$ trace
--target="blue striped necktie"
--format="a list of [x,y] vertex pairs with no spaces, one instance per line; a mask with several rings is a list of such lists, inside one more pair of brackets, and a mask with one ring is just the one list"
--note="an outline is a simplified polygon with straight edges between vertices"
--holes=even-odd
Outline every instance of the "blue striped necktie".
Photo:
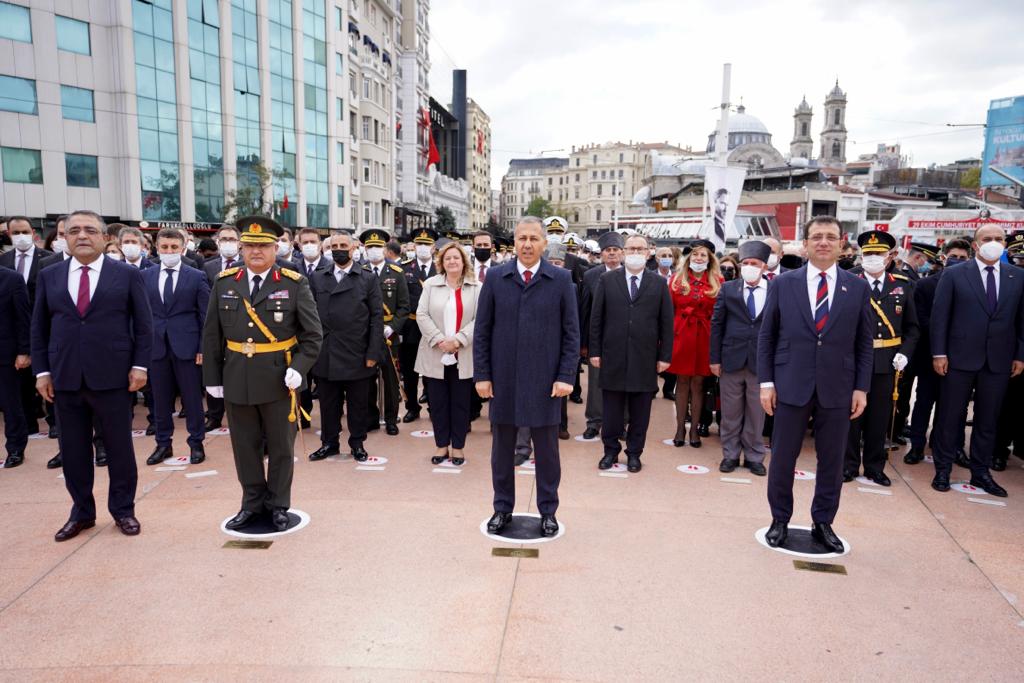
[[820,272],[820,279],[817,291],[815,309],[815,325],[817,332],[821,332],[827,323],[829,311],[828,300],[828,284],[826,272]]

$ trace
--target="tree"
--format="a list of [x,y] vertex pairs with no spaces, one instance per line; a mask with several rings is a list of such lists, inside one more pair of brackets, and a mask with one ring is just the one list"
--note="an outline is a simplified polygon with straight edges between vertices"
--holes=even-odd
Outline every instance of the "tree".
[[965,171],[961,176],[960,186],[964,189],[977,189],[980,185],[980,178],[981,168],[972,168]]
[[438,206],[435,211],[435,229],[442,234],[449,231],[455,230],[456,226],[455,218],[450,208],[446,206]]
[[537,196],[531,200],[526,210],[526,215],[535,216],[542,219],[552,215],[552,210],[550,202],[543,197]]
[[[294,177],[286,170],[268,170],[259,158],[253,157],[239,164],[237,189],[226,192],[224,206],[220,209],[223,222],[229,222],[239,217],[252,215],[270,217],[274,210],[273,200],[267,201],[268,192],[274,187],[283,188],[285,181]],[[278,193],[272,193],[271,198]],[[282,190],[281,197],[285,194]],[[291,201],[298,199],[293,197]]]

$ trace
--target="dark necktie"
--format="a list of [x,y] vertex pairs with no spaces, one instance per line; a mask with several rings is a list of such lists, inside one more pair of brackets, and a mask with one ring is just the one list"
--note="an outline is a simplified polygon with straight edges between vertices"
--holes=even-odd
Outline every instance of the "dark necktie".
[[307,262],[307,277],[311,278],[314,271],[314,264],[310,262]]
[[876,300],[881,298],[882,293],[881,290],[881,285],[880,280],[875,280],[873,290],[874,296]]
[[428,270],[427,266],[421,265],[420,268],[422,277],[421,279],[425,280],[428,276]]
[[262,278],[259,274],[253,277],[253,286],[251,292],[251,299],[254,299],[260,290],[260,285]]
[[165,308],[169,309],[172,305],[173,293],[173,282],[174,270],[169,268],[165,270],[166,277],[163,290],[163,301]]
[[816,298],[815,313],[815,325],[817,332],[821,332],[827,323],[829,310],[828,301],[828,287],[827,276],[825,272],[821,272]]
[[765,276],[768,281],[770,281],[774,278],[775,274],[772,272],[769,272],[765,273]]
[[225,261],[225,270],[226,270],[232,267],[233,262],[234,258],[226,258]]
[[990,315],[995,313],[997,305],[997,299],[996,284],[993,266],[986,266],[985,269],[987,271],[986,282],[987,308]]
[[90,301],[90,292],[89,267],[84,265],[81,269],[79,287],[77,297],[76,306],[80,316],[84,316],[89,307]]
[[19,252],[19,258],[16,270],[18,274],[24,278],[25,272],[25,268],[26,252]]
[[747,301],[747,309],[750,316],[752,320],[756,318],[756,307],[754,295],[755,290],[757,289],[756,286],[749,286],[748,289],[749,291]]
[[478,279],[482,284],[485,280],[486,275],[485,268],[482,264],[479,269],[479,274]]
[[529,284],[530,281],[532,277],[532,272],[529,270],[525,270],[523,273],[523,279],[525,284]]
[[630,291],[630,295],[631,301],[635,301],[637,297],[638,293],[638,276],[634,275],[630,277],[631,282]]
[[374,267],[373,269],[376,277],[380,278],[380,267]]

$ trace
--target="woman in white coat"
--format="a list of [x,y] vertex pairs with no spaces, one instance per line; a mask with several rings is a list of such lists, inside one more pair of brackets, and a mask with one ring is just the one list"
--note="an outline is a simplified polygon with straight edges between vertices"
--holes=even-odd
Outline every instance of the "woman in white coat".
[[473,362],[472,341],[477,302],[481,284],[474,279],[468,259],[458,243],[450,242],[440,248],[436,256],[438,274],[425,280],[415,317],[423,337],[419,345],[415,369],[424,379],[427,388],[428,404],[434,433],[436,452],[430,461],[437,466],[449,458],[456,467],[465,463],[463,450],[470,423],[471,396],[473,389]]

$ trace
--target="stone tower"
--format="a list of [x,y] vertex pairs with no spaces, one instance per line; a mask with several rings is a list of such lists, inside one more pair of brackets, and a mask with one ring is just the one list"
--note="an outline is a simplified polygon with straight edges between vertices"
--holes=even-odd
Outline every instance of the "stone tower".
[[847,96],[840,88],[837,80],[835,86],[825,99],[825,124],[821,134],[821,151],[819,161],[824,165],[844,165],[846,160],[846,153],[847,131],[845,124],[845,113],[847,102]]
[[811,136],[811,123],[813,114],[812,109],[804,97],[801,102],[795,110],[794,117],[794,132],[790,147],[790,157],[795,158],[811,159],[813,154],[813,140]]

